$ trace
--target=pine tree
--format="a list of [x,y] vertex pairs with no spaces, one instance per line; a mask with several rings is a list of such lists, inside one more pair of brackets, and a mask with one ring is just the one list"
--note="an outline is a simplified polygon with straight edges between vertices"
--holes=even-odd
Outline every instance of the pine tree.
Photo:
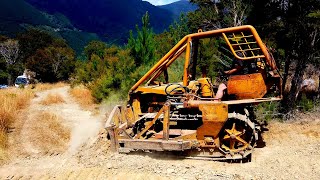
[[136,24],[136,28],[137,34],[135,38],[132,31],[130,31],[130,36],[128,42],[128,48],[129,46],[131,56],[134,58],[136,66],[139,66],[143,64],[148,64],[153,63],[155,59],[155,55],[156,43],[154,39],[154,34],[152,28],[150,28],[149,17],[148,12],[146,12],[146,13],[142,18],[142,25],[141,30]]

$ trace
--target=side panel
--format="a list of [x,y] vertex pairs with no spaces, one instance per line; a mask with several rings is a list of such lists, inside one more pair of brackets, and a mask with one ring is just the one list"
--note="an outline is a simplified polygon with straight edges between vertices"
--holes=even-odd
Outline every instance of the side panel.
[[199,108],[202,112],[202,117],[203,125],[198,128],[197,131],[197,139],[200,140],[204,140],[205,137],[209,137],[216,138],[218,135],[221,129],[228,118],[228,107],[226,104],[220,103],[216,103],[218,104],[201,104],[200,103]]
[[261,74],[262,73],[254,73],[256,74],[237,75],[231,76],[228,81],[227,86],[229,95],[235,95],[238,100],[244,99],[248,99],[261,98],[267,93],[267,88],[264,80]]

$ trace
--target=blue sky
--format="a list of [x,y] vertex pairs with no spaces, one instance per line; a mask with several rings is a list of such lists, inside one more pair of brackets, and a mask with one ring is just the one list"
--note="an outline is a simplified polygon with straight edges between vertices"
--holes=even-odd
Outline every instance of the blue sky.
[[169,4],[173,2],[180,1],[178,0],[145,0],[143,1],[147,1],[154,5],[160,5]]

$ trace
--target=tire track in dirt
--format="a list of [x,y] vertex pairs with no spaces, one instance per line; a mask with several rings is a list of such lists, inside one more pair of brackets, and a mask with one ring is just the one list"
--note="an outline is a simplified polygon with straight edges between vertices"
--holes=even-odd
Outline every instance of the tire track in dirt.
[[[0,174],[16,174],[29,174],[36,169],[40,172],[43,170],[56,171],[64,166],[63,164],[72,162],[71,158],[77,151],[77,150],[83,143],[94,142],[97,135],[102,126],[101,116],[93,116],[91,112],[83,110],[80,107],[68,93],[69,87],[57,88],[36,93],[36,97],[32,100],[30,105],[26,112],[26,118],[23,119],[22,126],[19,133],[15,139],[21,142],[17,148],[21,148],[14,154],[18,154],[18,158],[12,158],[13,160],[10,164],[3,166],[0,170]],[[41,112],[49,112],[57,115],[62,118],[62,124],[70,128],[71,130],[71,137],[67,149],[63,152],[50,153],[44,152],[36,144],[37,139],[33,138],[33,131],[35,124],[37,124],[35,116]],[[60,104],[55,104],[47,106],[41,104],[41,101],[50,94],[58,94],[62,96],[65,102]]]

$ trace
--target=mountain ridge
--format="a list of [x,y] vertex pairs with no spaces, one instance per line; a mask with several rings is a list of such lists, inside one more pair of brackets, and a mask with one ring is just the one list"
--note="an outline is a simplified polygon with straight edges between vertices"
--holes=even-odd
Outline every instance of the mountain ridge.
[[118,39],[119,44],[126,42],[130,30],[134,30],[136,24],[141,24],[141,17],[147,12],[149,12],[150,18],[150,23],[156,33],[160,33],[172,23],[174,16],[173,12],[163,9],[141,0],[120,0],[116,1],[110,0],[95,0],[94,3],[88,0],[37,0],[26,0],[31,4],[41,10],[51,13],[60,12],[70,19],[77,28],[85,31],[97,33],[101,37],[108,41],[111,39]]
[[34,28],[47,31],[48,32],[56,37],[59,37],[65,39],[69,45],[79,53],[81,53],[84,46],[93,40],[99,40],[99,37],[94,33],[89,33],[78,29],[73,26],[69,19],[60,13],[56,13],[50,14],[39,10],[27,2],[23,0],[4,0],[0,2],[0,24],[2,24],[0,27],[0,34],[13,38],[18,34],[31,28]]
[[169,11],[173,13],[176,19],[182,13],[187,13],[193,11],[195,11],[197,9],[197,5],[195,5],[189,2],[189,0],[181,0],[169,4],[163,5],[158,6],[158,7]]
[[[179,16],[181,11],[188,11],[191,9],[185,8],[187,3],[190,5],[187,0],[181,1],[164,6],[155,6],[146,1],[138,0],[121,0],[117,1],[109,0],[97,0],[93,1],[85,0],[2,0],[0,3],[0,34],[10,37],[15,37],[15,35],[30,28],[35,28],[47,31],[54,36],[64,38],[73,49],[80,53],[90,40],[100,40],[121,45],[126,45],[130,30],[135,31],[135,25],[141,25],[141,17],[148,11],[150,18],[150,24],[155,33],[161,33]],[[173,9],[179,12],[175,13]],[[180,8],[175,6],[181,6]],[[171,7],[168,9],[165,7]]]

